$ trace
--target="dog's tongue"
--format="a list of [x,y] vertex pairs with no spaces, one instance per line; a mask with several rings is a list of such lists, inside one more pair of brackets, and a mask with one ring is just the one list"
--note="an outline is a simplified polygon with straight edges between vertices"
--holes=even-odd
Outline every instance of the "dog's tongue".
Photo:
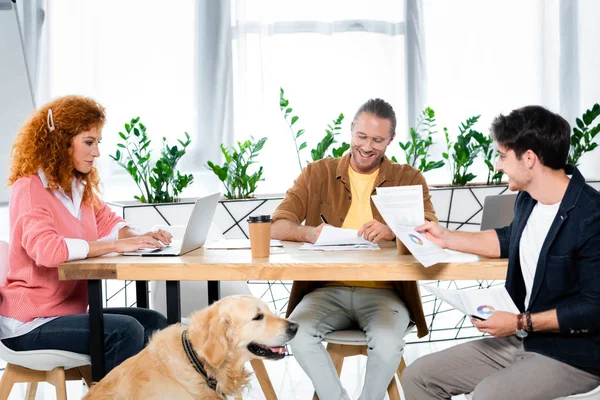
[[279,346],[275,347],[269,347],[269,350],[275,353],[285,353],[286,351],[286,350],[285,346]]

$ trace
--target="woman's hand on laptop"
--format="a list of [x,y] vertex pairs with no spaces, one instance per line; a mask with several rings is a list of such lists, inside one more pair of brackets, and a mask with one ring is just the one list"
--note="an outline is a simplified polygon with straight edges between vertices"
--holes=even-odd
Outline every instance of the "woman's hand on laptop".
[[131,252],[136,251],[140,249],[147,248],[160,248],[164,247],[159,241],[152,237],[148,236],[136,236],[117,240],[114,242],[115,246],[115,251],[119,253]]
[[155,239],[156,240],[161,242],[162,244],[167,245],[171,244],[173,236],[168,232],[162,229],[158,229],[157,231],[153,231],[142,234],[141,236],[147,236]]

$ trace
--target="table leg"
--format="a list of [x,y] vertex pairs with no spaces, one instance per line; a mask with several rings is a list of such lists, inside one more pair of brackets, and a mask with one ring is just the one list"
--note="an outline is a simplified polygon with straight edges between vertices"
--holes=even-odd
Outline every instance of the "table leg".
[[218,281],[207,281],[208,300],[208,304],[210,305],[220,299],[220,282]]
[[181,310],[180,287],[180,281],[166,281],[166,289],[167,311],[167,319],[169,324],[173,324],[181,322]]
[[136,281],[136,289],[137,307],[140,308],[149,308],[149,303],[148,282],[146,281]]
[[105,375],[105,360],[104,337],[104,325],[102,299],[102,291],[101,280],[88,280],[88,295],[89,307],[90,329],[90,351],[92,370],[92,382],[99,382]]

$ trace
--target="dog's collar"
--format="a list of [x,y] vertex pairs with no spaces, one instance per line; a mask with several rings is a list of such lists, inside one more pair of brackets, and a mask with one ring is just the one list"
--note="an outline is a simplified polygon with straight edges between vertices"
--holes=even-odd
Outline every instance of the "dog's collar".
[[214,378],[210,378],[204,368],[202,363],[193,348],[191,343],[188,338],[187,329],[182,332],[181,338],[184,351],[188,359],[196,371],[204,377],[206,381],[207,386],[214,391],[220,394],[220,393],[217,389],[217,380]]

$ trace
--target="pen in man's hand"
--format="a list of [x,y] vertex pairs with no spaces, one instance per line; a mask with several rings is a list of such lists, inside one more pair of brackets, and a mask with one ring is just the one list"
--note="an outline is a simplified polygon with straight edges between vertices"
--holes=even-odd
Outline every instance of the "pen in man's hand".
[[481,321],[485,321],[486,319],[483,318],[475,315],[470,315],[471,318],[477,320]]
[[328,223],[324,216],[322,215],[324,214],[320,214],[320,217],[323,223],[328,224]]

